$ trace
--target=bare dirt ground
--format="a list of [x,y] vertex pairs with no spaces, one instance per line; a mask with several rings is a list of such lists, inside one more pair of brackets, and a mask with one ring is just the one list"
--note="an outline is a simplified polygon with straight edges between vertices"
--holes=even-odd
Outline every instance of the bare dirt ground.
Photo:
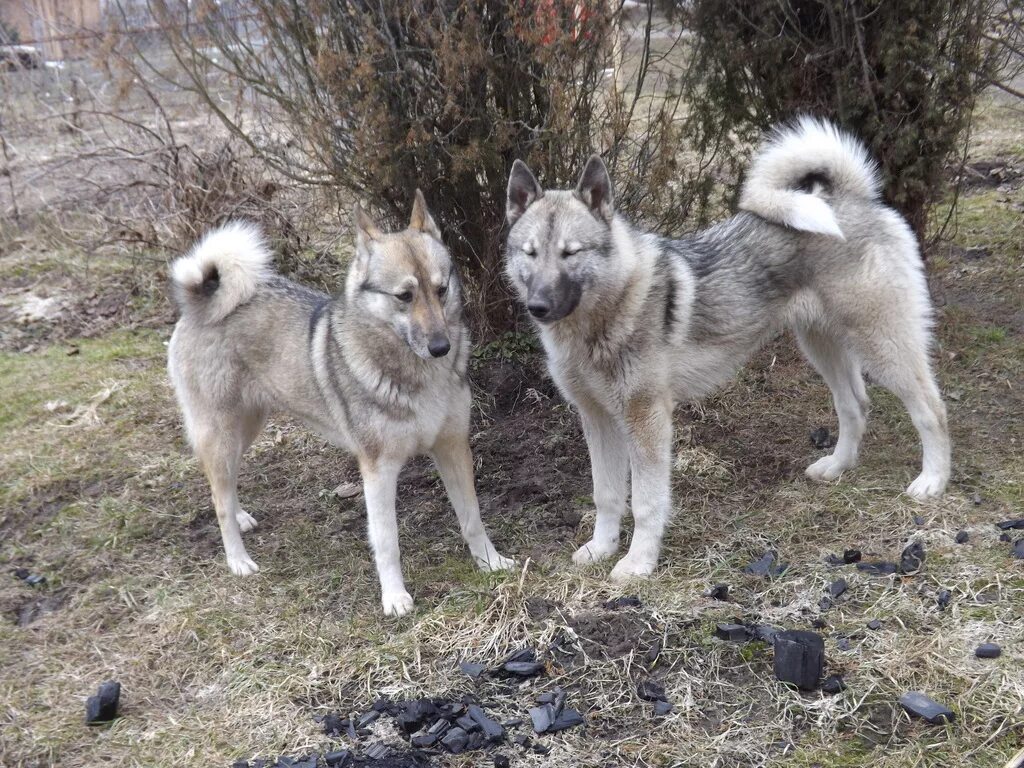
[[[568,559],[593,526],[588,461],[577,418],[558,397],[528,339],[517,337],[480,349],[473,373],[476,397],[473,443],[484,520],[502,551],[518,558],[519,571],[494,577],[474,571],[436,474],[426,461],[410,465],[399,486],[399,509],[404,568],[418,610],[401,621],[381,617],[361,498],[338,500],[329,490],[358,476],[352,460],[284,419],[277,419],[250,452],[241,479],[242,501],[261,523],[247,541],[261,574],[241,581],[228,573],[204,481],[184,442],[164,367],[173,314],[164,297],[162,267],[40,247],[29,230],[5,238],[0,270],[0,564],[0,764],[15,766],[228,766],[234,759],[328,750],[349,740],[324,736],[315,716],[365,710],[378,696],[475,695],[503,718],[523,717],[539,693],[561,686],[586,717],[586,726],[538,739],[550,754],[503,745],[513,765],[842,766],[1003,766],[1024,739],[1024,561],[1013,559],[994,522],[1024,515],[1024,118],[1000,101],[982,109],[955,237],[929,255],[930,286],[938,308],[937,364],[954,438],[954,476],[948,495],[937,503],[914,504],[900,493],[917,471],[919,442],[895,398],[875,389],[862,466],[828,486],[806,482],[801,469],[820,455],[807,438],[812,428],[835,425],[827,388],[799,356],[789,336],[772,343],[722,394],[679,410],[673,520],[658,574],[624,593],[606,581],[608,567],[574,568]],[[821,619],[829,673],[843,674],[849,688],[838,695],[796,692],[773,680],[771,650],[762,643],[727,643],[712,637],[715,623],[734,619],[804,629]],[[456,666],[462,659],[489,662],[522,645],[536,648],[547,673],[520,686],[467,679]],[[893,559],[913,539],[928,551],[922,573],[878,578],[824,563],[827,555],[854,546],[870,558]],[[108,727],[84,726],[84,701],[105,678],[122,681],[122,717]],[[910,720],[896,702],[906,690],[923,690],[956,711],[956,723],[938,727]],[[675,710],[661,719],[636,694],[637,683],[650,677],[664,685]],[[769,548],[791,567],[775,580],[746,575],[742,567]],[[827,611],[818,606],[828,583],[842,575],[850,589]],[[444,759],[447,765],[491,765],[494,754],[479,752]],[[975,645],[990,640],[1004,647],[995,661],[974,658]],[[606,609],[604,601],[633,592],[641,607]],[[727,603],[703,596],[715,582],[732,585]],[[20,567],[47,578],[32,588],[10,573]],[[383,722],[365,743],[395,738]],[[942,588],[952,593],[948,609],[936,605]]]

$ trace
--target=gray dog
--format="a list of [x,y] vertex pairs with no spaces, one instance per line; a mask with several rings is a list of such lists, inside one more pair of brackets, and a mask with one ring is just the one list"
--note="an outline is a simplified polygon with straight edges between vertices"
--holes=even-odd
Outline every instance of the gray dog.
[[815,480],[833,480],[856,464],[868,403],[863,374],[895,393],[908,409],[923,444],[923,469],[906,491],[917,500],[941,495],[950,475],[950,448],[945,411],[929,362],[932,312],[916,240],[903,218],[880,201],[877,168],[860,143],[829,124],[806,118],[778,131],[756,152],[742,191],[739,215],[680,241],[637,230],[614,211],[611,179],[601,158],[592,156],[573,191],[544,190],[524,163],[515,161],[508,184],[506,274],[537,324],[552,376],[566,398],[578,407],[590,453],[597,515],[593,538],[574,554],[576,563],[599,561],[617,552],[630,472],[635,530],[629,551],[611,572],[614,580],[650,574],[655,567],[670,507],[672,415],[676,401],[696,399],[729,381],[757,349],[786,326],[793,328],[803,352],[829,385],[841,426],[835,451],[811,464],[805,473]]
[[356,253],[348,273],[344,294],[333,298],[284,279],[271,271],[271,254],[254,227],[235,223],[208,234],[190,254],[173,263],[172,276],[181,316],[169,344],[169,369],[190,439],[210,483],[230,571],[243,577],[257,572],[240,535],[256,526],[255,519],[238,505],[237,474],[242,455],[262,429],[270,410],[285,410],[334,444],[356,454],[363,479],[369,532],[381,586],[385,614],[404,615],[414,607],[401,573],[395,506],[397,476],[412,455],[427,453],[435,460],[473,557],[483,570],[509,569],[514,563],[496,552],[482,525],[474,486],[473,465],[468,439],[471,399],[466,373],[470,342],[463,318],[459,283],[438,229],[418,191],[408,229],[387,235],[356,207]]

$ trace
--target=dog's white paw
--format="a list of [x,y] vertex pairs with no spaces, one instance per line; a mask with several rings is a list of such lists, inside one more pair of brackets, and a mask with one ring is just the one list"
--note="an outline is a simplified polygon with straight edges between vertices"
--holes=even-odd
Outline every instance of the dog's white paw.
[[578,565],[585,565],[602,561],[615,554],[618,549],[617,543],[605,542],[600,542],[592,539],[577,550],[572,557],[573,562]]
[[817,481],[830,481],[838,479],[844,471],[852,467],[850,464],[837,460],[834,455],[828,455],[822,457],[806,468],[805,473],[807,477]]
[[413,598],[405,591],[398,592],[386,593],[382,595],[382,604],[385,615],[397,617],[403,616],[408,614],[413,610],[414,604]]
[[946,484],[946,479],[940,475],[929,473],[922,473],[908,486],[906,493],[911,497],[920,501],[928,499],[936,498],[942,495]]
[[228,568],[232,574],[243,577],[253,575],[259,572],[259,568],[255,562],[249,557],[247,553],[243,550],[239,555],[228,555],[227,560]]
[[652,562],[637,559],[633,559],[628,555],[620,560],[615,566],[611,572],[609,577],[612,582],[621,583],[634,579],[641,578],[645,578],[653,573],[656,564]]
[[236,516],[240,531],[244,533],[248,532],[256,528],[258,524],[256,519],[244,510],[239,510]]
[[495,552],[494,554],[488,557],[476,557],[474,558],[480,570],[484,572],[492,572],[510,570],[516,566],[516,561],[511,558],[505,557]]

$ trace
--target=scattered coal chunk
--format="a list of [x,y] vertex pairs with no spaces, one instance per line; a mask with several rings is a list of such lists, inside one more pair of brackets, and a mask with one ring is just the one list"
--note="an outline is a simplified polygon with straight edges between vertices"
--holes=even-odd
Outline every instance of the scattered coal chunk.
[[524,648],[516,651],[509,655],[504,661],[498,670],[507,674],[523,678],[535,676],[543,670],[543,664],[537,662],[535,652],[529,648]]
[[46,578],[38,574],[31,574],[23,580],[29,586],[33,587],[40,586],[46,584]]
[[[392,752],[392,748],[385,744],[381,743],[377,743],[369,746],[365,751],[365,756],[372,760],[382,760],[388,757]],[[316,768],[315,763],[308,768]]]
[[999,541],[1004,542],[1010,542],[1011,540],[1011,536],[1007,533],[1002,533],[999,537]]
[[878,619],[871,619],[867,624],[868,629],[875,631],[879,630],[882,626],[882,622]]
[[91,725],[109,722],[117,717],[121,687],[120,683],[115,681],[106,681],[99,688],[97,694],[88,698],[86,705],[86,724]]
[[355,725],[357,730],[366,729],[376,721],[380,716],[381,712],[376,710],[372,710],[360,716]]
[[646,679],[639,682],[636,689],[638,697],[643,700],[652,702],[661,701],[666,701],[666,692],[664,686],[654,680]]
[[818,687],[824,664],[824,642],[821,636],[814,632],[798,630],[787,630],[777,634],[774,644],[774,671],[776,678],[781,681],[793,684],[804,690],[812,690]]
[[1001,648],[998,644],[992,643],[984,643],[975,648],[975,655],[979,658],[998,658],[1001,654]]
[[467,715],[481,730],[485,737],[489,741],[496,741],[504,738],[504,729],[500,724],[488,717],[478,705],[469,705],[467,708]]
[[1024,529],[1024,518],[1019,518],[1017,519],[1012,519],[1006,520],[996,523],[997,527],[1002,530],[1019,529]]
[[1024,560],[1024,539],[1018,539],[1014,544],[1012,552],[1014,558]]
[[833,601],[828,597],[823,597],[818,603],[819,609],[823,612],[827,612],[833,605]]
[[538,734],[551,733],[563,730],[583,724],[584,720],[581,714],[576,710],[566,706],[567,695],[560,690],[555,693],[554,700],[529,710],[530,717],[534,731]]
[[925,550],[920,542],[915,541],[906,547],[901,554],[899,566],[899,572],[904,575],[917,573],[923,565],[925,558]]
[[840,578],[831,583],[828,588],[829,595],[833,598],[837,598],[846,592],[848,588],[848,585],[845,579]]
[[812,446],[817,449],[826,449],[832,447],[836,444],[836,440],[831,435],[828,427],[823,426],[812,430],[809,434],[810,441]]
[[13,570],[12,573],[16,578],[23,581],[27,579],[31,574],[30,570],[26,568],[21,567]]
[[241,759],[233,762],[232,764],[232,768],[250,768],[248,760]]
[[330,736],[340,736],[346,729],[348,725],[348,721],[335,714],[327,714],[322,721],[322,725],[325,735]]
[[714,585],[706,595],[709,598],[721,601],[727,601],[729,597],[729,592],[730,586],[724,583],[720,583]]
[[446,750],[454,754],[459,754],[467,749],[469,742],[469,734],[462,728],[455,726],[448,730],[441,741]]
[[846,685],[841,675],[831,675],[822,682],[821,688],[824,693],[836,695],[846,689]]
[[851,650],[851,644],[848,638],[841,638],[837,640],[837,648],[841,651],[845,652]]
[[845,549],[843,555],[843,562],[847,564],[851,564],[859,562],[862,557],[861,551],[857,549]]
[[353,754],[348,750],[338,750],[327,753],[324,757],[326,764],[329,768],[346,768],[353,761]]
[[920,515],[916,515],[912,518],[916,526],[923,526],[925,523],[925,518]]
[[823,629],[827,627],[827,622],[820,618],[816,618],[811,621],[812,626],[816,629]]
[[951,710],[935,701],[922,692],[913,691],[905,693],[899,700],[902,707],[912,716],[921,718],[932,724],[942,724],[955,721],[955,715]]
[[612,610],[617,610],[623,608],[642,608],[643,605],[640,599],[634,595],[623,596],[606,601],[602,604],[605,609]]
[[654,714],[657,716],[665,716],[671,713],[673,709],[673,705],[667,701],[657,701],[654,705]]
[[938,608],[944,611],[951,601],[952,596],[950,590],[946,589],[940,589],[936,596],[936,600]]
[[958,544],[963,544],[969,542],[969,533],[964,530],[960,530],[955,537],[955,542]]
[[846,564],[844,560],[840,557],[833,553],[829,553],[825,559],[825,563],[831,566],[836,567],[841,566]]
[[759,559],[750,563],[744,568],[744,572],[748,574],[762,577],[769,576],[775,577],[781,575],[789,566],[781,563],[776,564],[776,553],[772,551],[767,551]]
[[737,642],[743,642],[747,640],[749,636],[747,628],[743,624],[725,623],[720,623],[716,625],[715,636],[723,640]]
[[856,562],[857,569],[870,575],[891,575],[897,573],[898,567],[896,563],[885,561],[878,561],[874,562]]
[[510,768],[510,761],[509,757],[503,754],[498,753],[494,755],[493,764],[495,768]]
[[461,671],[472,679],[478,679],[487,669],[486,664],[464,661],[459,663],[459,666]]

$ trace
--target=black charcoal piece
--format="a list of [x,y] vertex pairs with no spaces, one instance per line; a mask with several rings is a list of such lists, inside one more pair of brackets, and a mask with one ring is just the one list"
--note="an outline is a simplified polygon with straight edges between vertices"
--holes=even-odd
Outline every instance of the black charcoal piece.
[[818,603],[819,609],[824,612],[828,611],[833,605],[832,600],[828,597],[823,597]]
[[486,665],[479,663],[463,661],[459,665],[461,671],[471,678],[476,679],[480,677],[487,669]]
[[569,707],[564,707],[557,715],[547,730],[548,734],[584,724],[584,719],[578,711]]
[[517,745],[524,748],[528,747],[530,745],[531,741],[530,737],[524,734],[519,734],[513,737],[513,742]]
[[820,618],[812,619],[812,626],[817,629],[823,629],[827,627],[827,622]]
[[724,583],[714,584],[711,590],[707,593],[707,597],[721,601],[728,601],[730,585]]
[[841,578],[831,583],[828,588],[828,592],[833,598],[837,598],[847,591],[848,587],[846,580]]
[[364,713],[358,720],[356,724],[356,729],[363,729],[368,727],[374,723],[379,718],[381,713],[375,710],[371,710],[371,711]]
[[382,713],[391,711],[393,707],[391,700],[386,697],[379,697],[373,704],[373,709],[378,712]]
[[956,534],[955,539],[956,544],[963,544],[969,542],[969,534],[966,530],[961,530]]
[[494,755],[493,764],[495,768],[510,768],[510,759],[506,755],[498,753]]
[[232,763],[232,768],[250,768],[248,760],[241,759],[243,760],[238,760]]
[[505,658],[503,663],[516,662],[532,662],[536,660],[536,655],[533,649],[529,648],[521,648],[511,653]]
[[255,758],[252,765],[252,768],[265,768],[266,760],[262,758]]
[[670,702],[664,701],[658,701],[654,703],[654,714],[658,716],[664,716],[669,714],[673,711],[673,706]]
[[442,745],[450,752],[454,754],[459,754],[467,748],[469,741],[469,735],[461,727],[452,727],[444,736],[441,740]]
[[639,698],[646,701],[656,701],[665,700],[666,694],[664,686],[656,681],[650,679],[646,679],[639,682],[637,685],[636,691]]
[[872,619],[867,623],[867,627],[871,630],[875,631],[879,630],[882,626],[882,622],[878,619]]
[[481,749],[484,745],[486,740],[482,732],[478,730],[469,734],[469,742],[467,746],[467,751],[471,751]]
[[550,753],[550,748],[542,744],[538,743],[533,745],[533,749],[534,753],[542,755],[546,755]]
[[919,526],[923,526],[925,523],[925,518],[920,515],[915,515],[913,518],[915,525]]
[[96,695],[88,697],[86,705],[86,723],[90,725],[109,722],[116,718],[117,714],[121,689],[120,683],[113,681],[107,681],[100,686]]
[[32,573],[26,568],[17,568],[12,572],[14,576],[20,580],[26,580]]
[[902,574],[912,574],[918,572],[923,565],[925,558],[925,552],[921,543],[915,541],[906,547],[901,554],[901,558],[898,571]]
[[372,760],[382,760],[392,753],[392,749],[388,745],[378,742],[367,747],[365,751],[366,757]]
[[344,732],[348,725],[348,721],[343,719],[338,714],[327,714],[322,721],[322,725],[325,735],[332,736],[339,736]]
[[644,657],[645,662],[649,665],[653,665],[657,660],[661,653],[662,648],[660,641],[655,640],[647,651]]
[[900,698],[899,702],[907,712],[913,716],[921,718],[932,724],[941,724],[954,721],[956,716],[951,710],[935,701],[922,692],[912,691],[905,694]]
[[818,449],[826,449],[835,445],[835,441],[831,435],[828,427],[823,426],[817,428],[809,433],[809,436],[812,446]]
[[603,607],[610,610],[617,610],[623,608],[642,608],[642,603],[638,597],[634,595],[623,596],[609,600],[603,603]]
[[829,553],[825,559],[826,564],[836,567],[841,566],[846,564],[844,560],[838,556],[833,553]]
[[498,740],[504,738],[504,729],[499,723],[488,717],[480,707],[476,705],[470,705],[467,710],[468,715],[481,729],[487,740]]
[[471,732],[477,729],[477,724],[472,718],[467,715],[464,715],[457,718],[454,724],[467,732]]
[[838,694],[847,688],[841,675],[831,675],[822,682],[821,688],[824,693],[831,694]]
[[555,694],[552,692],[547,692],[540,694],[537,698],[537,704],[550,704],[554,702],[555,698]]
[[998,644],[992,643],[985,643],[978,646],[975,651],[975,655],[980,658],[998,658],[1001,654],[1001,648]]
[[426,732],[420,732],[413,735],[410,740],[410,744],[415,748],[422,749],[430,748],[438,741],[439,735]]
[[295,763],[295,759],[289,756],[281,755],[283,756],[279,756],[273,767],[274,768],[292,768]]
[[940,610],[945,610],[951,602],[952,595],[948,589],[941,589],[936,596],[936,601]]
[[774,674],[780,681],[794,684],[804,690],[812,690],[816,688],[821,677],[824,664],[824,642],[821,636],[813,632],[797,630],[787,630],[776,635],[774,646]]
[[345,768],[352,761],[352,755],[350,751],[346,750],[339,750],[327,753],[324,757],[326,764],[331,768]]
[[873,575],[891,575],[897,573],[898,567],[895,563],[884,561],[876,562],[858,562],[855,567],[861,571]]
[[520,662],[517,661],[505,663],[502,668],[506,673],[521,677],[530,677],[539,674],[543,669],[543,665],[537,662]]
[[1024,560],[1024,539],[1018,539],[1014,544],[1012,552],[1014,558]]
[[538,734],[546,733],[554,721],[555,716],[552,705],[548,704],[529,709],[529,713],[534,731]]
[[1017,519],[1012,519],[999,522],[996,524],[998,528],[1002,530],[1019,529],[1024,529],[1024,518],[1019,518]]
[[751,575],[760,576],[767,576],[771,572],[776,556],[774,552],[768,551],[757,560],[750,563],[744,568],[744,572]]
[[317,768],[318,758],[319,758],[318,754],[314,753],[309,755],[298,758],[292,763],[292,768]]
[[976,493],[974,493],[972,499],[974,504],[977,506],[981,505],[982,501],[982,498],[980,494]]
[[427,733],[434,735],[438,735],[450,728],[452,723],[442,718],[436,721],[427,729]]
[[516,728],[522,725],[524,721],[520,718],[516,718],[502,722],[502,726],[507,729]]
[[31,574],[24,580],[26,584],[33,587],[42,585],[46,583],[46,578],[38,574]]
[[725,623],[720,623],[716,625],[715,636],[723,640],[739,642],[743,642],[747,640],[749,636],[747,628],[743,624]]
[[841,651],[845,652],[851,650],[851,645],[849,639],[845,638],[841,638],[837,640],[837,648]]
[[843,555],[843,561],[847,564],[851,564],[859,562],[862,557],[861,551],[857,549],[845,549]]

